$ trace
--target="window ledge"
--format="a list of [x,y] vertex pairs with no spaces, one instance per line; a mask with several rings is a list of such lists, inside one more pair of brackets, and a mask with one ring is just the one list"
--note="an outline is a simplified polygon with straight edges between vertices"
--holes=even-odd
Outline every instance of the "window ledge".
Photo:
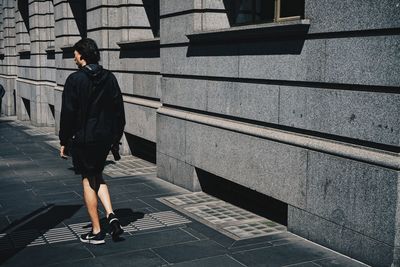
[[64,52],[73,52],[73,45],[64,45],[66,46],[62,46],[59,48],[63,51],[62,52],[66,53]]
[[56,52],[55,51],[55,47],[53,46],[49,46],[51,47],[47,47],[45,51],[48,53]]
[[225,29],[208,31],[198,32],[191,34],[186,35],[191,43],[200,43],[214,41],[220,41],[227,42],[235,40],[253,40],[269,38],[286,37],[291,37],[302,36],[306,34],[310,25],[310,19],[302,19],[300,20],[296,20],[280,22],[271,23],[257,24],[242,26],[233,27]]
[[120,48],[124,50],[140,48],[144,48],[159,47],[160,45],[160,38],[154,38],[152,39],[147,39],[131,41],[127,41],[117,42],[117,44]]
[[28,49],[22,49],[18,51],[18,54],[25,54],[29,53],[30,55],[30,50]]

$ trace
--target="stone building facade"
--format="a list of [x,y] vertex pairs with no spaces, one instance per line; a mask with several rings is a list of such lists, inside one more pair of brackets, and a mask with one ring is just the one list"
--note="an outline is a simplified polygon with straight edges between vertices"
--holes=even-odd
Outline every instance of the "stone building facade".
[[[72,59],[71,47],[79,39],[86,36],[96,40],[101,50],[102,65],[116,74],[123,92],[127,119],[123,148],[124,152],[141,155],[157,163],[159,177],[194,191],[200,190],[212,179],[226,180],[269,197],[280,204],[288,229],[299,235],[366,263],[378,266],[400,266],[400,148],[400,0],[294,0],[251,1],[246,0],[4,0],[0,4],[0,82],[7,90],[0,109],[4,115],[16,115],[21,120],[29,120],[36,126],[54,126],[57,133],[63,85],[68,75],[77,69]],[[258,205],[270,205],[267,201]]]

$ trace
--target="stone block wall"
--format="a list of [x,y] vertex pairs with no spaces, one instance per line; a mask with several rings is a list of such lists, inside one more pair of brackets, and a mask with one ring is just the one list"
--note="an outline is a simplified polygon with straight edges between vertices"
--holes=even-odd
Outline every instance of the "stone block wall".
[[[18,7],[18,1],[4,0],[0,5],[0,81],[7,91],[0,110],[8,115],[16,114],[20,120],[31,120],[33,124],[41,126],[53,125],[58,132],[63,87],[66,79],[76,69],[71,48],[76,41],[85,36],[95,39],[101,51],[101,64],[116,75],[123,93],[127,120],[126,133],[157,144],[157,168],[159,177],[194,191],[202,190],[195,169],[200,169],[282,201],[288,205],[288,228],[293,232],[369,264],[379,266],[400,266],[400,188],[399,184],[400,88],[400,6],[397,0],[369,1],[305,0],[304,18],[300,20],[235,27],[231,26],[225,0],[53,0],[29,0],[29,30]],[[130,153],[128,141],[123,137],[123,153]]]
[[14,1],[10,0],[6,0],[1,3],[2,14],[1,12],[2,20],[0,27],[2,32],[1,51],[0,58],[1,71],[0,81],[6,91],[6,93],[2,100],[1,113],[8,115],[15,115],[14,103],[13,98],[15,88],[16,74],[17,59],[16,54],[16,46],[15,23],[15,16]]
[[399,64],[399,6],[396,1],[368,2],[340,1],[305,1],[305,19],[296,22],[235,27],[230,26],[224,1],[195,0],[191,1],[165,0],[161,2],[161,101],[163,105],[157,113],[157,156],[158,176],[192,190],[201,190],[196,175],[196,167],[272,197],[288,204],[288,228],[293,232],[369,264],[379,266],[398,266],[399,224],[399,140],[400,133]]

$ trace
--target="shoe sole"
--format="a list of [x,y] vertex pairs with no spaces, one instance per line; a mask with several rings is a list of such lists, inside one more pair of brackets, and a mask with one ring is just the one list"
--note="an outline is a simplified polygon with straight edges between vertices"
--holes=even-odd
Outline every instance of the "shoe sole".
[[121,228],[120,228],[116,231],[111,233],[111,235],[113,239],[117,238],[124,233],[124,230]]
[[84,239],[80,238],[80,241],[84,243],[92,244],[97,245],[106,243],[105,242],[105,240],[98,240],[88,239]]

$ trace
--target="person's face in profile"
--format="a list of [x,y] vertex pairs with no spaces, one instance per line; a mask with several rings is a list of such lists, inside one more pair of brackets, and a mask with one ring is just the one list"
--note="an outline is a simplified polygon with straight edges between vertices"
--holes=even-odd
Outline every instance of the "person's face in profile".
[[74,60],[76,64],[79,68],[84,67],[86,65],[86,61],[83,59],[81,59],[81,54],[77,51],[75,49],[74,54]]

